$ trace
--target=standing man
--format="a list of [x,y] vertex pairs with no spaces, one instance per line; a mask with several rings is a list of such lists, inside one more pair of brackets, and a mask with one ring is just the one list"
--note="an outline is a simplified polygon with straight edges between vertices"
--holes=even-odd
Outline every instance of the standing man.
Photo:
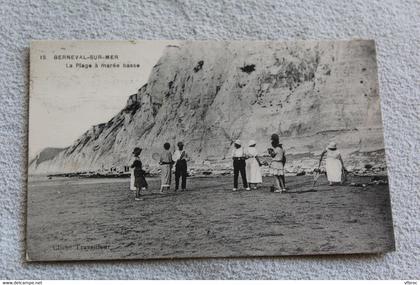
[[248,186],[246,175],[246,158],[242,144],[240,140],[236,140],[234,143],[234,148],[232,154],[234,173],[234,186],[233,191],[237,191],[238,187],[238,183],[239,173],[241,174],[243,186],[247,191],[251,190]]
[[178,145],[178,148],[174,153],[172,158],[175,163],[175,190],[176,192],[179,188],[179,183],[180,177],[182,180],[181,187],[181,191],[185,191],[186,190],[187,168],[187,161],[189,161],[189,157],[188,155],[185,151],[183,142],[178,142],[177,147]]

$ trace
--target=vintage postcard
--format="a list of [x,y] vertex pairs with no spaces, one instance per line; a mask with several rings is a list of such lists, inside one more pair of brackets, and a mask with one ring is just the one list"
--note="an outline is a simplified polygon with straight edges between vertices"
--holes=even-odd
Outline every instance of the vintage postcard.
[[369,40],[345,41],[298,41],[292,42],[252,41],[33,41],[30,50],[30,89],[26,251],[28,261],[229,257],[369,253],[382,253],[395,249],[378,85],[375,43]]

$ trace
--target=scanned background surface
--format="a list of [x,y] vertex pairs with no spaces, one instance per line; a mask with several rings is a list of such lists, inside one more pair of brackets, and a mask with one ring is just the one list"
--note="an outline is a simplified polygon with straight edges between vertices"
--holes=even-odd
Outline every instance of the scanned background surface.
[[[420,123],[419,66],[420,26],[415,22],[419,15],[420,5],[418,1],[325,1],[319,4],[308,1],[213,1],[121,1],[111,4],[100,1],[91,1],[81,4],[77,1],[67,1],[64,5],[46,1],[1,1],[0,6],[0,103],[0,171],[1,175],[0,240],[0,278],[37,278],[41,279],[68,278],[307,278],[419,278],[420,250],[419,190],[420,186]],[[28,73],[28,48],[30,39],[256,39],[265,40],[300,39],[347,39],[352,38],[371,38],[377,41],[380,89],[390,181],[397,251],[383,256],[364,256],[216,259],[139,262],[93,262],[24,264],[24,231],[26,208],[26,192],[25,188]]]

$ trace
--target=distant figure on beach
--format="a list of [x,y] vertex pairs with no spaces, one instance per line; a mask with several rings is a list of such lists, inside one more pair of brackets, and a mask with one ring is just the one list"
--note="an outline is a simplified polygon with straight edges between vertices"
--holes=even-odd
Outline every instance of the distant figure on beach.
[[272,157],[272,161],[270,165],[270,174],[274,176],[275,183],[277,189],[273,192],[279,193],[286,192],[285,179],[284,170],[284,166],[286,161],[285,152],[282,146],[279,141],[279,137],[276,133],[271,136],[271,143],[273,148],[269,148],[268,151],[269,155]]
[[136,191],[135,182],[134,172],[134,168],[132,166],[134,162],[135,161],[139,159],[139,157],[141,150],[141,149],[137,147],[133,149],[132,156],[132,157],[129,163],[130,177],[130,190],[135,191]]
[[251,140],[248,145],[248,148],[246,152],[246,176],[248,184],[249,187],[256,190],[259,183],[262,183],[262,178],[260,166],[261,166],[261,163],[259,159],[258,154],[256,147],[256,142],[253,140]]
[[143,191],[147,189],[148,185],[145,178],[144,174],[145,174],[142,168],[142,163],[139,157],[140,153],[143,152],[141,148],[136,147],[133,152],[135,158],[131,166],[130,166],[133,170],[134,182],[134,186],[136,190],[136,193],[135,200],[142,200],[140,196],[140,191],[143,190]]
[[186,190],[187,168],[187,161],[189,160],[189,156],[188,155],[184,149],[184,145],[183,142],[178,142],[177,147],[178,145],[178,149],[173,153],[172,159],[175,163],[175,190],[176,192],[179,188],[179,182],[181,177],[182,182],[181,183],[181,191],[185,191]]
[[327,147],[322,153],[319,162],[318,168],[320,168],[322,160],[326,153],[326,166],[327,178],[329,182],[329,185],[333,185],[333,183],[343,183],[343,175],[346,171],[341,155],[337,148],[337,144],[334,142],[330,142]]
[[172,155],[170,151],[170,143],[166,142],[164,145],[164,150],[161,154],[159,163],[161,166],[161,184],[160,193],[163,193],[164,189],[168,189],[169,190],[171,182],[171,174],[173,162],[172,157]]
[[234,148],[232,154],[234,173],[234,186],[233,191],[237,191],[238,189],[238,181],[239,173],[241,174],[243,186],[248,192],[250,189],[247,184],[246,171],[246,164],[245,159],[246,159],[245,155],[244,150],[241,144],[242,144],[240,140],[236,140],[234,143]]

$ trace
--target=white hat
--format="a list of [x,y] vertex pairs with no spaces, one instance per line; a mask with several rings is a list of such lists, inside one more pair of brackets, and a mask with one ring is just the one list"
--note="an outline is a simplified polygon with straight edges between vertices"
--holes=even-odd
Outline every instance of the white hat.
[[256,145],[256,141],[254,140],[250,140],[248,146]]
[[242,145],[241,141],[239,139],[235,141],[234,144],[241,145]]
[[330,142],[327,147],[329,149],[336,149],[337,148],[337,144],[334,142]]

